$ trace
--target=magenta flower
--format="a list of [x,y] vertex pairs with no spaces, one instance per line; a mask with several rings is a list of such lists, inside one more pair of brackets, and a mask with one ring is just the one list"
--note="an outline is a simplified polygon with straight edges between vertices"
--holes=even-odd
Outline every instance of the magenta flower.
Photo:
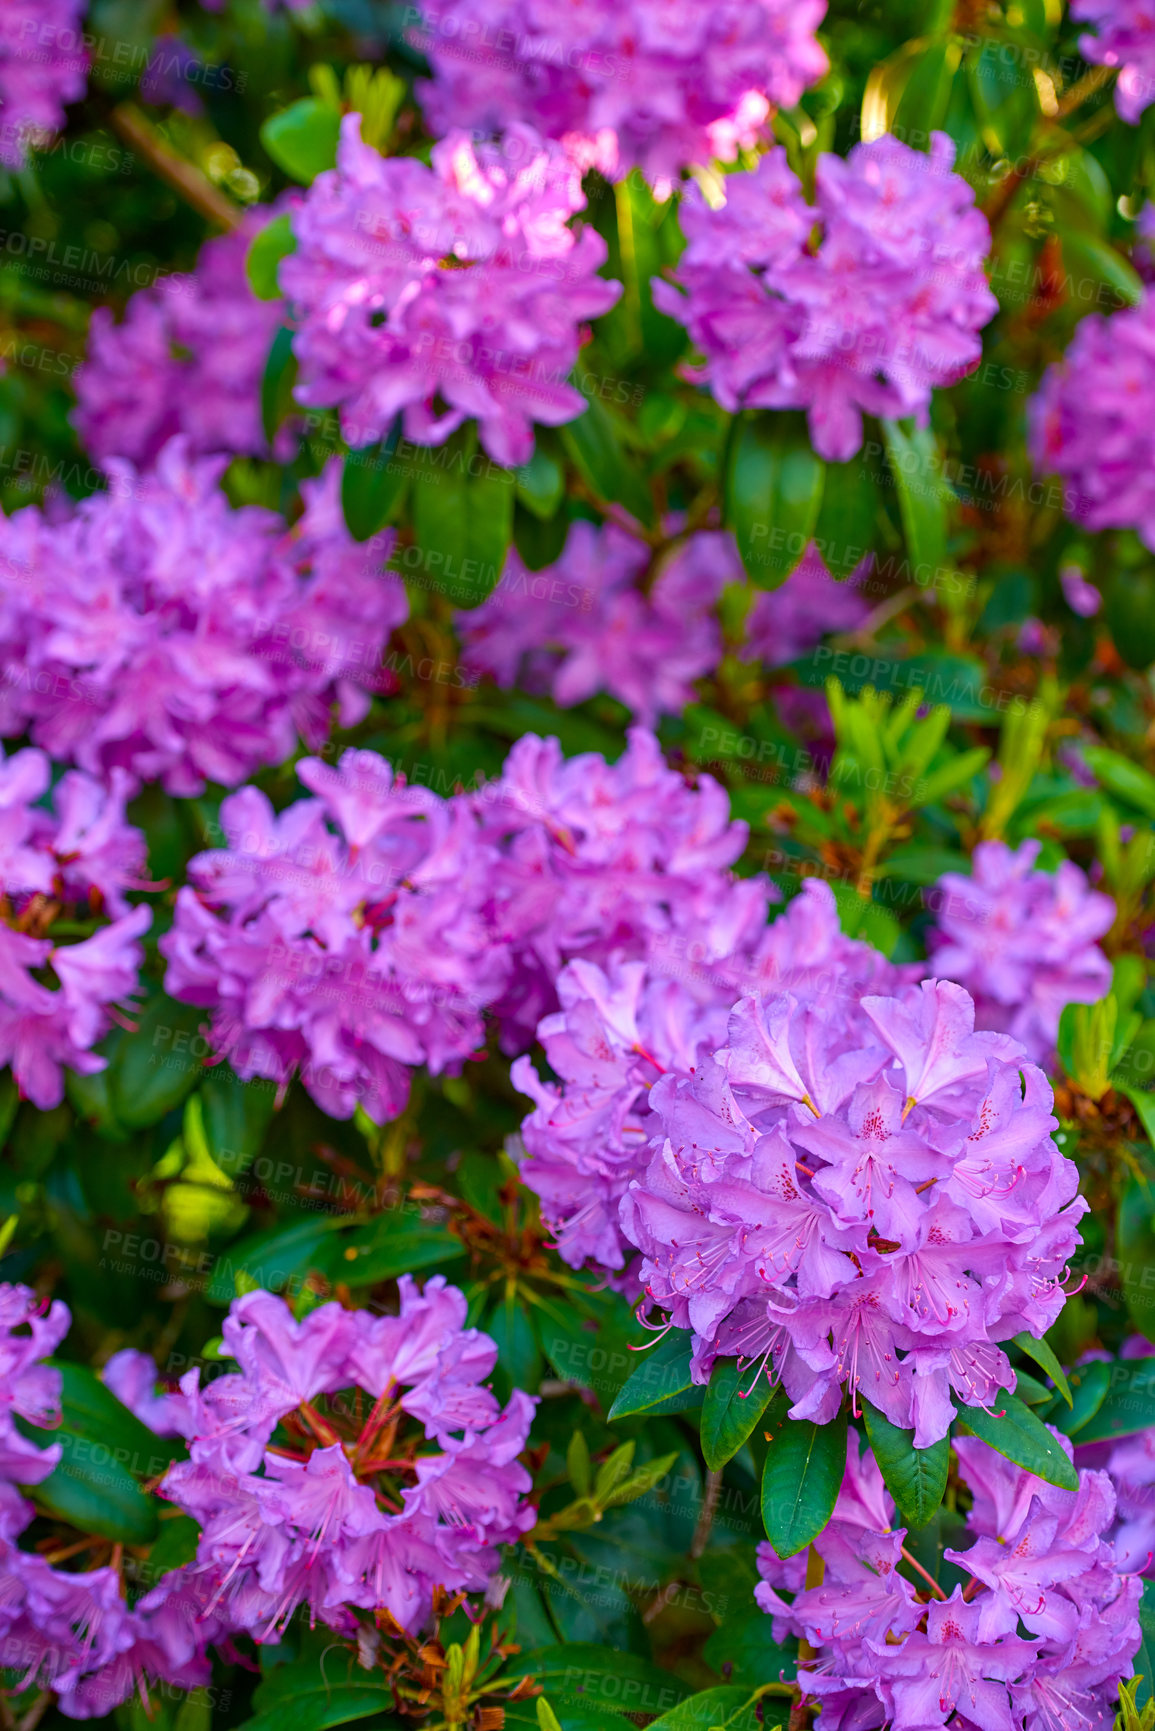
[[1095,531],[1111,528],[1133,528],[1150,548],[1155,550],[1155,488],[1151,480],[1155,449],[1155,433],[1141,407],[1155,377],[1155,303],[1147,296],[1138,306],[1126,308],[1108,317],[1093,314],[1082,320],[1062,361],[1049,368],[1029,408],[1031,456],[1038,473],[1058,476],[1063,484],[1063,507],[1069,517]]
[[456,616],[469,666],[493,676],[502,686],[548,692],[564,708],[605,690],[628,708],[642,725],[653,726],[660,714],[677,714],[695,698],[692,681],[713,671],[722,657],[721,634],[712,612],[725,584],[745,580],[731,536],[707,531],[689,537],[651,572],[652,550],[613,522],[598,528],[581,520],[572,526],[563,554],[554,566],[530,574],[512,550],[498,587],[480,608]]
[[718,159],[729,161],[763,137],[772,105],[790,108],[827,70],[827,58],[813,35],[825,12],[825,0],[724,0],[706,9],[685,0],[590,0],[578,6],[570,0],[426,0],[417,39],[433,66],[434,80],[417,88],[431,126],[439,135],[457,126],[496,132],[516,121],[530,122],[543,136],[560,139],[583,167],[595,166],[615,179],[637,166],[664,196],[685,168]]
[[[871,1401],[924,1448],[947,1433],[956,1403],[988,1406],[1014,1379],[1000,1342],[1026,1329],[1041,1337],[1064,1302],[1059,1286],[1086,1204],[1076,1196],[1077,1172],[1054,1144],[1046,1081],[1007,1035],[973,1032],[973,1010],[965,991],[940,981],[853,1003],[794,995],[744,999],[732,1011],[727,1045],[697,1071],[669,1072],[651,1087],[648,1105],[659,1122],[620,1205],[620,1229],[642,1255],[637,1277],[651,1302],[694,1335],[694,1376],[705,1381],[717,1354],[737,1352],[783,1380],[795,1417],[827,1422],[838,1411],[844,1388]],[[999,1131],[1005,1113],[1017,1097],[1019,1121]]]
[[812,543],[802,560],[780,588],[758,594],[746,621],[746,641],[741,652],[742,659],[760,661],[770,669],[784,666],[813,650],[826,633],[853,631],[862,625],[871,609],[856,585],[870,566],[866,559],[846,581],[835,581],[816,545]]
[[207,242],[193,274],[171,277],[133,295],[119,324],[103,306],[93,311],[86,359],[73,380],[78,400],[74,418],[80,439],[100,465],[118,456],[144,469],[152,465],[169,438],[183,434],[189,454],[268,455],[260,417],[260,384],[272,340],[283,315],[279,303],[258,301],[244,273],[247,249],[271,216],[268,208],[250,211],[232,233]]
[[613,307],[622,289],[597,275],[607,256],[605,244],[592,227],[573,232],[567,220],[585,205],[578,168],[528,127],[513,127],[499,144],[474,146],[464,133],[454,133],[434,148],[432,169],[409,157],[384,158],[360,140],[360,117],[350,113],[343,122],[337,168],[320,175],[292,217],[298,248],[281,266],[281,281],[297,315],[298,401],[310,406],[340,406],[345,437],[354,447],[371,444],[403,413],[406,436],[420,444],[440,445],[468,419],[477,419],[483,446],[497,464],[525,464],[533,450],[533,422],[561,425],[585,411],[585,399],[568,381],[582,341],[582,323]]
[[[142,833],[125,822],[126,775],[115,770],[107,790],[77,771],[64,775],[55,792],[53,811],[39,803],[51,784],[51,764],[42,752],[28,748],[0,762],[0,876],[5,892],[0,904],[0,1065],[9,1064],[22,1094],[43,1110],[56,1106],[63,1097],[65,1068],[89,1075],[104,1069],[107,1061],[92,1050],[118,1017],[116,1007],[136,992],[143,953],[138,940],[152,922],[149,908],[129,906],[125,891],[143,887],[147,848]],[[77,942],[55,942],[53,924],[60,915],[92,923],[97,929]],[[97,924],[111,913],[112,923]]]
[[1079,37],[1079,51],[1089,63],[1120,69],[1115,89],[1115,106],[1120,116],[1131,125],[1137,125],[1143,113],[1155,98],[1155,19],[1142,0],[1072,0],[1070,13],[1073,20],[1094,26],[1094,30]]
[[[945,134],[935,133],[929,157],[887,136],[855,147],[847,160],[823,154],[816,173],[817,206],[807,206],[781,146],[769,151],[751,173],[727,178],[725,205],[712,211],[696,186],[687,193],[681,215],[689,244],[674,278],[684,295],[664,281],[653,285],[657,305],[686,325],[705,360],[696,375],[730,413],[745,408],[806,408],[814,447],[829,460],[848,460],[862,444],[862,414],[915,417],[925,426],[932,387],[954,384],[976,366],[982,352],[978,333],[998,309],[982,268],[991,237],[968,184],[951,170],[955,147]],[[821,244],[812,252],[807,239],[814,223],[822,224]]]
[[209,780],[231,786],[262,766],[289,757],[299,736],[316,748],[326,740],[336,712],[343,726],[362,720],[382,679],[381,654],[390,631],[408,615],[402,582],[380,570],[393,538],[362,548],[347,535],[339,514],[340,463],[333,462],[319,481],[305,482],[306,513],[288,534],[279,518],[255,506],[232,511],[218,485],[224,458],[190,460],[181,439],[167,445],[153,472],[141,477],[119,459],[110,462],[111,491],[94,495],[58,524],[31,507],[0,521],[0,547],[19,576],[0,591],[0,735],[27,732],[58,761],[75,763],[102,780],[121,770],[137,786],[158,779],[174,795],[195,796]]
[[974,877],[948,872],[937,883],[941,906],[928,940],[936,973],[959,983],[974,997],[976,1021],[980,1027],[1005,1030],[1026,1047],[1035,1063],[1051,1064],[1062,1010],[1069,1003],[1092,1003],[1105,996],[1111,985],[1111,965],[1097,942],[1113,924],[1116,908],[1111,898],[1090,888],[1082,870],[1067,860],[1052,874],[1033,869],[1041,843],[1027,840],[1014,851],[1000,841],[980,843],[973,855]]
[[64,107],[85,95],[89,60],[81,28],[87,0],[7,0],[0,13],[0,110],[4,116],[0,131],[0,165],[16,170],[24,165],[29,151],[44,143],[64,125]]
[[795,1635],[808,1641],[812,1655],[798,1671],[803,1694],[819,1706],[818,1731],[886,1724],[898,1731],[931,1731],[935,1726],[971,1724],[995,1731],[1056,1731],[1056,1727],[1105,1725],[1139,1642],[1139,1582],[1127,1573],[1108,1537],[1115,1499],[1104,1473],[1080,1471],[1078,1492],[1059,1490],[1022,1471],[973,1437],[956,1439],[962,1477],[975,1498],[967,1517],[969,1548],[946,1549],[945,1557],[971,1576],[965,1588],[931,1595],[922,1576],[904,1573],[903,1528],[893,1529],[894,1508],[870,1454],[859,1457],[858,1437],[850,1433],[846,1479],[831,1520],[814,1545],[825,1566],[822,1586],[809,1587],[765,1545],[759,1548],[757,1602],[772,1617],[775,1640]]
[[[240,1368],[200,1388],[196,1369],[182,1378],[190,1459],[169,1469],[161,1491],[197,1520],[202,1529],[196,1561],[180,1574],[222,1606],[230,1629],[248,1631],[257,1641],[276,1641],[299,1606],[307,1606],[311,1620],[354,1632],[353,1607],[389,1612],[400,1627],[413,1634],[427,1621],[436,1589],[482,1591],[498,1566],[497,1545],[516,1540],[537,1518],[524,1499],[532,1481],[520,1463],[536,1401],[516,1391],[504,1413],[480,1380],[492,1370],[496,1349],[486,1337],[465,1328],[466,1300],[438,1275],[427,1282],[424,1295],[403,1275],[399,1317],[380,1317],[328,1303],[296,1322],[283,1301],[259,1290],[235,1301],[224,1326],[224,1350]],[[276,1426],[292,1447],[268,1446]]]
[[350,750],[333,767],[313,758],[299,764],[300,780],[316,794],[276,815],[264,795],[249,787],[225,800],[220,815],[228,846],[196,856],[189,866],[190,885],[178,892],[175,926],[162,942],[169,992],[211,1011],[213,1043],[244,1078],[261,1075],[285,1085],[297,1069],[314,1098],[333,1116],[349,1117],[359,1102],[378,1123],[395,1117],[405,1104],[411,1067],[456,1071],[485,1041],[482,1013],[507,985],[508,952],[487,910],[496,858],[480,837],[478,820],[465,798],[446,803],[424,788],[408,788],[375,753]]

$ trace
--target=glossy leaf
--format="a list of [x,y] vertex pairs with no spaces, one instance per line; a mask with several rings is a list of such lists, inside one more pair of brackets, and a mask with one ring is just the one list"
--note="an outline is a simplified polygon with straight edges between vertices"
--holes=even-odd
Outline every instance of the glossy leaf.
[[380,532],[391,519],[404,495],[410,477],[403,464],[394,458],[401,435],[402,421],[399,415],[385,438],[365,448],[349,452],[345,458],[342,473],[341,495],[343,515],[350,533],[356,541],[364,543]]
[[822,502],[825,465],[812,448],[805,416],[794,411],[744,416],[734,428],[725,477],[725,519],[735,536],[744,568],[754,585],[771,591],[784,583],[805,553],[814,532]]
[[785,1421],[769,1443],[761,1484],[761,1505],[764,1528],[776,1553],[786,1559],[810,1545],[830,1519],[845,1474],[847,1422],[845,1410],[835,1421],[821,1426],[805,1421]]
[[741,1368],[736,1358],[719,1358],[715,1362],[703,1405],[700,1433],[702,1450],[707,1466],[713,1469],[719,1468],[732,1458],[751,1434],[772,1398],[773,1387],[767,1374],[760,1374],[757,1363]]
[[870,1402],[862,1402],[868,1440],[887,1487],[895,1501],[902,1524],[912,1529],[921,1528],[930,1520],[941,1503],[946,1489],[950,1454],[949,1438],[944,1438],[929,1447],[918,1449],[913,1444],[914,1432],[895,1427]]
[[336,164],[341,114],[328,103],[317,98],[302,98],[267,119],[260,129],[261,141],[272,160],[293,179],[309,186],[318,175]]
[[996,1397],[997,1406],[992,1413],[981,1407],[963,1406],[959,1408],[956,1424],[978,1437],[1006,1458],[1046,1481],[1066,1490],[1078,1490],[1078,1476],[1070,1461],[1040,1419],[1014,1395],[999,1389]]
[[607,1413],[609,1420],[670,1409],[668,1403],[691,1394],[695,1390],[690,1370],[691,1338],[685,1330],[671,1328],[665,1338],[644,1353]]
[[1069,1407],[1073,1405],[1070,1387],[1066,1376],[1053,1350],[1045,1339],[1037,1339],[1029,1333],[1024,1332],[1014,1337],[1014,1344],[1025,1354],[1036,1362],[1054,1382]]

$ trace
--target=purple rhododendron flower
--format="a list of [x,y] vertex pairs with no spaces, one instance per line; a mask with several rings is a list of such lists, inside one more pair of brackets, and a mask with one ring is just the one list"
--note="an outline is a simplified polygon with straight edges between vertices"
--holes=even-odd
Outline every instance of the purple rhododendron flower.
[[83,443],[101,465],[118,456],[140,467],[151,466],[170,437],[183,434],[189,454],[268,455],[261,423],[260,386],[271,343],[283,315],[279,302],[262,302],[252,292],[245,271],[246,253],[272,213],[262,208],[248,213],[233,232],[207,242],[193,274],[171,277],[133,295],[119,324],[109,308],[98,307],[92,315],[86,359],[73,380],[78,402],[74,420]]
[[[982,268],[991,237],[972,190],[952,169],[955,147],[945,133],[934,133],[929,156],[888,137],[857,145],[846,160],[823,154],[816,170],[816,206],[808,206],[782,147],[771,149],[750,173],[726,177],[723,206],[713,210],[698,187],[689,189],[681,209],[688,245],[675,274],[675,283],[654,282],[655,304],[687,326],[705,361],[696,375],[727,410],[806,408],[814,447],[829,460],[847,460],[861,448],[863,412],[890,417],[912,415],[925,426],[932,387],[953,384],[974,368],[982,354],[979,332],[998,310]],[[821,223],[822,242],[812,251],[809,239],[814,223]]]
[[394,778],[389,765],[373,752],[347,750],[336,767],[308,758],[297,767],[300,779],[317,797],[292,804],[278,817],[264,795],[250,786],[225,800],[220,811],[228,847],[195,856],[178,897],[175,926],[162,942],[171,994],[212,1010],[212,1038],[242,1077],[267,1076],[284,1085],[298,1068],[314,1098],[333,1116],[349,1117],[358,1103],[379,1123],[404,1109],[412,1066],[455,1070],[485,1042],[482,1013],[507,984],[509,956],[488,910],[495,856],[482,842],[477,818],[464,798],[450,802]]
[[1031,456],[1038,473],[1058,475],[1064,483],[1064,507],[1070,517],[1092,530],[1131,528],[1155,551],[1155,432],[1143,407],[1155,380],[1155,302],[1148,296],[1139,304],[1107,317],[1091,315],[1081,321],[1062,361],[1050,367],[1029,407]]
[[18,170],[27,160],[28,150],[47,140],[63,123],[65,105],[79,100],[85,93],[89,60],[81,26],[88,0],[6,0],[0,11],[0,165]]
[[[46,1111],[63,1099],[64,1068],[88,1075],[104,1070],[107,1061],[90,1049],[109,1031],[117,1005],[136,991],[143,954],[139,940],[152,921],[149,908],[129,906],[124,892],[141,886],[146,863],[145,837],[125,820],[128,777],[114,770],[110,789],[73,770],[58,782],[51,811],[40,804],[51,783],[51,764],[43,752],[27,748],[0,762],[0,989],[0,1065],[10,1065],[22,1096]],[[113,919],[77,942],[56,943],[52,925],[62,911],[90,922],[110,914]]]
[[91,496],[59,523],[32,506],[0,521],[0,546],[14,576],[0,590],[0,736],[27,732],[58,761],[73,762],[101,779],[122,768],[135,786],[158,780],[174,795],[196,796],[208,781],[232,786],[260,767],[287,759],[299,735],[316,748],[328,737],[335,709],[346,727],[364,718],[382,674],[377,666],[390,631],[408,616],[402,581],[380,573],[393,536],[359,548],[345,529],[339,509],[340,461],[334,459],[320,480],[303,483],[307,511],[289,533],[278,516],[254,506],[231,510],[218,484],[225,458],[191,460],[180,438],[167,445],[154,471],[142,476],[121,460],[109,461],[111,491]]
[[[620,1222],[622,1200],[634,1182],[643,1179],[652,1157],[651,1139],[663,1130],[650,1102],[659,1076],[688,1076],[711,1064],[714,1051],[725,1045],[730,1008],[740,991],[762,981],[767,989],[792,990],[800,1000],[818,997],[851,1003],[866,993],[898,988],[911,972],[894,968],[872,947],[842,936],[830,887],[812,879],[772,926],[767,927],[765,898],[735,924],[736,949],[699,958],[691,971],[676,964],[675,946],[655,941],[647,960],[611,960],[606,970],[578,960],[563,969],[557,982],[562,1009],[540,1022],[537,1036],[562,1086],[540,1081],[528,1057],[519,1058],[512,1069],[513,1082],[537,1104],[521,1129],[527,1156],[519,1171],[522,1181],[537,1194],[563,1260],[576,1269],[587,1262],[616,1275],[636,1253]],[[733,889],[744,905],[759,886],[749,883]]]
[[1138,124],[1143,112],[1155,99],[1155,16],[1146,0],[1071,0],[1070,15],[1073,20],[1094,26],[1094,30],[1079,37],[1079,52],[1090,63],[1120,70],[1115,89],[1115,106],[1120,116],[1132,125]]
[[[516,1390],[504,1412],[484,1383],[498,1354],[493,1340],[466,1326],[466,1299],[437,1275],[419,1292],[409,1275],[400,1277],[400,1313],[392,1317],[326,1303],[297,1322],[283,1300],[260,1290],[235,1300],[223,1327],[223,1355],[239,1368],[201,1388],[197,1369],[180,1381],[190,1459],[169,1469],[161,1491],[202,1526],[196,1559],[177,1575],[219,1608],[230,1630],[245,1630],[258,1641],[278,1641],[296,1610],[345,1633],[356,1632],[355,1607],[387,1611],[399,1628],[413,1634],[429,1619],[435,1591],[483,1591],[498,1567],[497,1545],[516,1540],[537,1518],[525,1499],[532,1480],[516,1458],[524,1447],[537,1401]],[[173,1591],[171,1577],[141,1603],[147,1613]]]
[[1093,1003],[1106,995],[1111,985],[1111,965],[1097,942],[1112,927],[1116,909],[1111,897],[1091,889],[1082,870],[1065,860],[1054,874],[1033,869],[1042,844],[1027,840],[1016,851],[997,840],[975,847],[973,878],[947,872],[937,883],[943,901],[928,939],[935,972],[964,986],[973,997],[978,1027],[1007,1031],[1025,1046],[1036,1064],[1052,1062],[1061,1014],[1067,1003]]
[[778,589],[759,593],[746,621],[746,640],[741,653],[744,660],[758,660],[771,669],[784,666],[814,649],[825,634],[853,630],[862,625],[871,609],[856,585],[870,568],[870,560],[864,560],[846,581],[836,581],[813,542],[794,571]]
[[545,143],[529,127],[513,127],[500,143],[474,145],[465,133],[455,133],[434,147],[431,168],[411,158],[384,158],[360,139],[360,117],[352,113],[343,120],[337,167],[320,175],[292,216],[298,248],[281,266],[280,280],[297,317],[298,401],[311,407],[341,406],[343,431],[351,446],[365,446],[384,435],[401,413],[407,438],[438,446],[468,419],[477,419],[484,449],[501,465],[525,464],[533,452],[533,422],[559,426],[585,411],[585,398],[568,380],[582,342],[582,322],[610,310],[622,289],[597,275],[607,256],[606,244],[591,227],[573,232],[568,219],[585,205],[578,170],[558,146]]
[[580,520],[571,528],[563,554],[554,566],[529,574],[514,549],[495,591],[479,609],[456,615],[469,666],[493,676],[502,686],[549,692],[558,705],[566,708],[604,690],[624,704],[643,725],[652,726],[661,714],[678,714],[694,697],[692,681],[713,671],[722,657],[721,633],[712,612],[725,584],[745,580],[731,535],[703,531],[678,544],[653,572],[651,548],[612,522],[599,528]]
[[[1056,1488],[1004,1459],[976,1437],[955,1439],[962,1479],[974,1496],[967,1518],[969,1548],[948,1548],[943,1557],[970,1574],[967,1586],[929,1592],[923,1576],[902,1574],[904,1529],[893,1527],[895,1509],[871,1455],[860,1456],[857,1436],[848,1437],[846,1478],[831,1520],[813,1546],[824,1566],[821,1586],[809,1586],[765,1544],[759,1548],[756,1601],[772,1617],[775,1641],[797,1635],[812,1649],[798,1671],[803,1694],[819,1707],[816,1731],[889,1726],[895,1731],[929,1731],[944,1725],[972,1724],[986,1731],[1053,1731],[1070,1726],[1108,1726],[1120,1680],[1130,1674],[1140,1642],[1138,1578],[1129,1573],[1108,1536],[1116,1502],[1109,1478],[1099,1471],[1080,1471],[1077,1492]],[[1052,1432],[1069,1457],[1067,1438]]]
[[926,980],[890,995],[843,998],[786,993],[744,998],[731,1013],[727,1045],[689,1075],[671,1070],[649,1089],[649,1108],[658,1121],[646,1167],[623,1194],[619,1219],[625,1236],[642,1254],[637,1276],[651,1303],[694,1336],[694,1377],[705,1382],[718,1354],[759,1362],[786,1387],[793,1417],[828,1423],[840,1407],[844,1387],[874,1404],[924,1448],[948,1433],[956,1403],[989,1406],[1013,1379],[999,1343],[1026,1329],[1040,1338],[1062,1308],[1061,1278],[1078,1238],[1077,1169],[1054,1144],[1050,1088],[1009,1035],[973,1031],[974,1005],[960,986]]
[[561,140],[577,161],[617,178],[637,166],[663,196],[685,168],[734,157],[763,137],[772,105],[789,108],[827,71],[827,57],[813,35],[826,11],[825,0],[718,0],[710,7],[683,0],[425,0],[422,27],[415,35],[433,67],[434,79],[417,87],[429,123],[437,134],[459,127],[497,132],[516,120],[530,123],[544,136]]

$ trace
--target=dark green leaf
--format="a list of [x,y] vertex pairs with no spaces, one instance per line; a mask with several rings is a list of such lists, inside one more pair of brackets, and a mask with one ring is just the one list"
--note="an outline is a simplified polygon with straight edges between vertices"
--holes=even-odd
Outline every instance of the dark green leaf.
[[768,1446],[762,1480],[761,1497],[763,1524],[776,1554],[786,1559],[809,1545],[830,1519],[842,1483],[846,1462],[847,1417],[844,1410],[833,1422],[821,1426],[805,1421],[785,1421]]
[[52,1442],[59,1444],[62,1452],[60,1462],[43,1482],[28,1492],[39,1508],[81,1530],[127,1545],[150,1544],[157,1532],[158,1503],[142,1490],[126,1466],[121,1464],[107,1444],[62,1428],[52,1432]]
[[740,1682],[757,1685],[767,1681],[792,1680],[796,1673],[797,1659],[793,1652],[774,1643],[771,1632],[772,1620],[758,1607],[752,1606],[724,1621],[705,1643],[701,1656],[715,1671]]
[[61,1403],[64,1427],[77,1435],[99,1442],[112,1452],[118,1464],[137,1477],[153,1478],[184,1451],[183,1443],[158,1436],[136,1417],[88,1367],[63,1361],[49,1360],[61,1376]]
[[384,528],[394,514],[410,478],[404,465],[394,460],[403,422],[398,416],[385,438],[368,447],[348,452],[343,464],[341,493],[343,514],[350,533],[357,542],[365,543]]
[[273,1086],[263,1079],[245,1081],[237,1077],[229,1065],[219,1063],[208,1070],[200,1089],[203,1128],[208,1152],[221,1171],[234,1179],[247,1169],[260,1150],[273,1116],[276,1095]]
[[1075,1368],[1070,1372],[1069,1383],[1071,1388],[1073,1404],[1070,1410],[1060,1405],[1050,1416],[1049,1421],[1073,1439],[1093,1419],[1103,1405],[1111,1383],[1112,1365],[1100,1360],[1093,1360],[1086,1364]]
[[1044,1370],[1054,1383],[1070,1408],[1073,1404],[1071,1391],[1065,1374],[1053,1350],[1045,1339],[1037,1339],[1028,1333],[1024,1332],[1014,1337],[1014,1344]]
[[1068,1490],[1078,1490],[1078,1476],[1069,1459],[1040,1419],[1014,1395],[999,1389],[996,1396],[997,1406],[992,1413],[981,1407],[961,1406],[956,1424],[978,1437],[1003,1456],[1049,1483]]
[[335,1282],[340,1280],[356,1289],[424,1269],[447,1267],[465,1255],[464,1244],[443,1225],[393,1209],[380,1214],[367,1224],[337,1236],[332,1234],[317,1245],[310,1265]]
[[655,1727],[660,1731],[732,1731],[760,1731],[760,1720],[755,1710],[758,1699],[747,1685],[720,1685],[694,1694],[654,1721],[650,1731]]
[[327,103],[315,98],[304,98],[266,119],[260,130],[261,141],[272,160],[292,178],[305,185],[310,185],[318,174],[336,165],[341,115]]
[[[1082,228],[1067,227],[1062,235],[1063,259],[1069,273],[1074,280],[1078,297],[1086,305],[1087,298],[1080,290],[1095,284],[1096,292],[1092,299],[1101,306],[1114,304],[1116,308],[1137,304],[1143,295],[1143,281],[1128,260],[1103,238]],[[1109,291],[1105,300],[1099,291]]]
[[784,582],[802,558],[813,535],[822,501],[825,465],[812,449],[805,416],[795,411],[743,416],[734,430],[725,479],[725,520],[735,534],[742,562],[752,582],[762,589],[774,590]]
[[518,500],[539,520],[548,521],[553,518],[564,496],[564,475],[561,465],[538,445],[529,462],[514,471]]
[[1155,1700],[1155,1582],[1144,1580],[1142,1596],[1138,1610],[1141,1633],[1141,1644],[1133,1659],[1134,1672],[1143,1678],[1136,1691],[1136,1705],[1142,1710],[1148,1702]]
[[200,1030],[207,1016],[203,1009],[167,998],[162,992],[153,996],[139,1016],[136,1036],[119,1043],[109,1066],[109,1095],[117,1121],[132,1129],[154,1124],[180,1103],[203,1074],[203,1061],[211,1050]]
[[950,102],[954,79],[961,60],[962,44],[956,37],[930,42],[910,72],[888,128],[899,139],[926,138],[932,130],[941,128]]
[[1155,1423],[1155,1357],[1120,1361],[1101,1367],[1108,1375],[1108,1387],[1100,1405],[1079,1431],[1077,1439],[1080,1445],[1138,1433]]
[[719,1358],[715,1362],[703,1405],[700,1436],[703,1455],[708,1467],[718,1469],[731,1459],[751,1434],[772,1397],[772,1384],[766,1375],[758,1375],[758,1365],[747,1366],[744,1373],[735,1358]]
[[653,519],[653,505],[648,486],[618,435],[613,419],[603,404],[591,398],[585,411],[561,430],[562,441],[571,460],[598,500],[622,505],[639,522],[649,526]]
[[393,1696],[384,1682],[366,1681],[326,1684],[320,1679],[314,1689],[296,1689],[292,1695],[245,1722],[239,1731],[317,1731],[378,1715],[376,1726],[383,1727],[400,1723],[392,1714]]
[[827,463],[821,505],[814,531],[814,537],[833,576],[841,581],[851,576],[863,558],[876,550],[879,504],[877,482],[860,455],[844,463]]
[[950,1447],[948,1437],[922,1450],[913,1446],[913,1432],[895,1427],[870,1403],[862,1401],[868,1440],[887,1487],[894,1499],[903,1525],[911,1529],[921,1528],[930,1520],[941,1503],[945,1492],[949,1467]]
[[296,406],[292,395],[299,368],[292,348],[293,332],[286,327],[281,327],[274,338],[262,377],[260,394],[262,426],[267,443],[271,446],[280,427],[293,413]]
[[1116,1247],[1122,1291],[1133,1323],[1140,1334],[1147,1338],[1152,1327],[1151,1311],[1155,1300],[1155,1192],[1147,1181],[1132,1177],[1119,1199],[1116,1217]]
[[687,1331],[672,1327],[663,1340],[645,1351],[609,1410],[609,1420],[641,1414],[673,1410],[668,1403],[682,1398],[695,1391],[690,1369],[691,1340]]
[[276,1291],[301,1278],[317,1265],[319,1253],[332,1234],[345,1224],[340,1217],[315,1216],[286,1226],[279,1226],[250,1236],[221,1252],[214,1262],[204,1296],[212,1303],[228,1305],[237,1294],[237,1277],[241,1276],[257,1285]]
[[881,423],[891,471],[896,489],[907,549],[914,568],[914,578],[925,586],[934,583],[939,572],[945,569],[949,510],[952,495],[942,478],[942,459],[931,428],[917,429],[910,423],[885,420]]
[[491,594],[501,578],[512,536],[514,485],[512,473],[494,464],[463,438],[446,448],[446,465],[414,476],[412,495],[414,528],[421,564],[415,568],[406,565],[407,578],[446,596],[457,606],[475,608]]
[[246,258],[246,271],[250,286],[259,300],[272,301],[281,298],[277,275],[281,260],[295,250],[296,242],[293,234],[290,215],[285,213],[266,224],[250,245]]
[[565,1707],[584,1707],[593,1711],[637,1715],[662,1715],[692,1692],[684,1681],[635,1653],[584,1642],[569,1642],[562,1645],[539,1648],[513,1657],[506,1673],[510,1678],[533,1676],[543,1687],[565,1725]]

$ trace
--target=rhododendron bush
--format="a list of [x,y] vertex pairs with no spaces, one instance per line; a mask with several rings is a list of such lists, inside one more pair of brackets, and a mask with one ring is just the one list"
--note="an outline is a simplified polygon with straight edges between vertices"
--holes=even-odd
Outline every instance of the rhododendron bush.
[[412,0],[0,0],[0,1731],[106,1719],[120,1731],[712,1731],[1154,1731],[1155,1652],[1155,10],[1134,0]]

